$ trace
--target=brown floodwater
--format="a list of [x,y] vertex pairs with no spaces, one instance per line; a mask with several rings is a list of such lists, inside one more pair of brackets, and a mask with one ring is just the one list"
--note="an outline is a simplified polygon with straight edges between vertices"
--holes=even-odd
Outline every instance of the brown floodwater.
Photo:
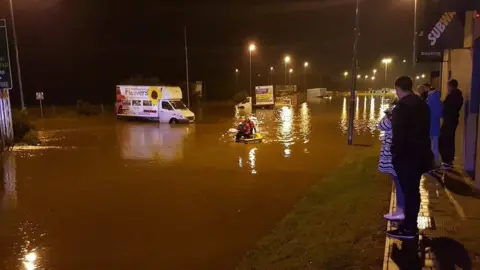
[[[296,107],[253,111],[258,119],[258,128],[265,138],[262,144],[236,144],[229,129],[234,128],[241,113],[228,106],[209,106],[196,110],[197,123],[183,126],[172,126],[149,122],[117,121],[114,117],[66,118],[45,119],[38,124],[43,145],[33,147],[17,147],[3,156],[3,189],[0,193],[0,269],[232,269],[245,253],[287,213],[309,188],[343,161],[347,150],[347,99],[337,98],[302,104]],[[379,141],[375,126],[391,100],[385,98],[358,97],[355,113],[355,143],[372,144]]]

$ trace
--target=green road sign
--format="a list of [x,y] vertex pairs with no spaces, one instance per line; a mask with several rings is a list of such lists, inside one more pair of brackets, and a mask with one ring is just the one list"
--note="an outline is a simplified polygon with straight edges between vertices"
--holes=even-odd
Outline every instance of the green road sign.
[[10,62],[8,42],[7,32],[6,19],[0,19],[0,89],[12,89],[12,84],[11,67]]

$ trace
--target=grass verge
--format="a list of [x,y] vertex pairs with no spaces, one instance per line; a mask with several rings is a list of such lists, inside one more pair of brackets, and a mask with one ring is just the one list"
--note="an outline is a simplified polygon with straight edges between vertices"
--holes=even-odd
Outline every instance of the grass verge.
[[255,249],[248,252],[236,269],[380,269],[383,261],[386,222],[381,217],[388,211],[391,182],[389,178],[377,172],[378,157],[370,153],[356,156],[353,161],[348,162],[337,170],[329,177],[318,182],[295,207],[293,211],[284,218],[269,235],[260,240]]

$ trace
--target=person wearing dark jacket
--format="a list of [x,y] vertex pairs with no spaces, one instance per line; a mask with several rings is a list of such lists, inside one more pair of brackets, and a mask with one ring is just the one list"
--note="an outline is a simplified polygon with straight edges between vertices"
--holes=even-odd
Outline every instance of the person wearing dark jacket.
[[446,98],[443,103],[443,124],[440,131],[440,135],[439,144],[440,152],[442,159],[442,169],[452,169],[455,156],[455,136],[459,121],[460,111],[464,103],[464,99],[461,90],[458,89],[458,80],[451,80],[448,84],[448,93]]
[[397,174],[398,178],[404,197],[405,202],[404,217],[403,223],[395,230],[387,232],[387,236],[399,239],[415,239],[418,235],[417,222],[417,218],[420,206],[420,195],[419,188],[422,174],[432,169],[433,155],[431,150],[430,129],[430,114],[428,106],[420,97],[414,94],[412,90],[413,82],[409,77],[404,76],[397,79],[395,83],[396,92],[399,100],[392,112],[392,144],[391,148],[392,158],[392,163]]

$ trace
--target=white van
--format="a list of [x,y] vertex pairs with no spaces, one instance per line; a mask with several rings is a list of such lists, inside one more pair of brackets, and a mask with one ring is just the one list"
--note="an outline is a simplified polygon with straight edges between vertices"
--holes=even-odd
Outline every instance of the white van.
[[246,97],[246,99],[240,103],[236,105],[237,109],[242,110],[251,111],[252,109],[252,97]]
[[182,101],[182,92],[180,87],[168,86],[134,86],[118,85],[116,91],[117,98],[116,101],[116,107],[117,117],[130,117],[145,118],[151,120],[159,121],[163,123],[177,124],[178,123],[191,123],[195,121],[195,116],[193,112],[188,109]]

